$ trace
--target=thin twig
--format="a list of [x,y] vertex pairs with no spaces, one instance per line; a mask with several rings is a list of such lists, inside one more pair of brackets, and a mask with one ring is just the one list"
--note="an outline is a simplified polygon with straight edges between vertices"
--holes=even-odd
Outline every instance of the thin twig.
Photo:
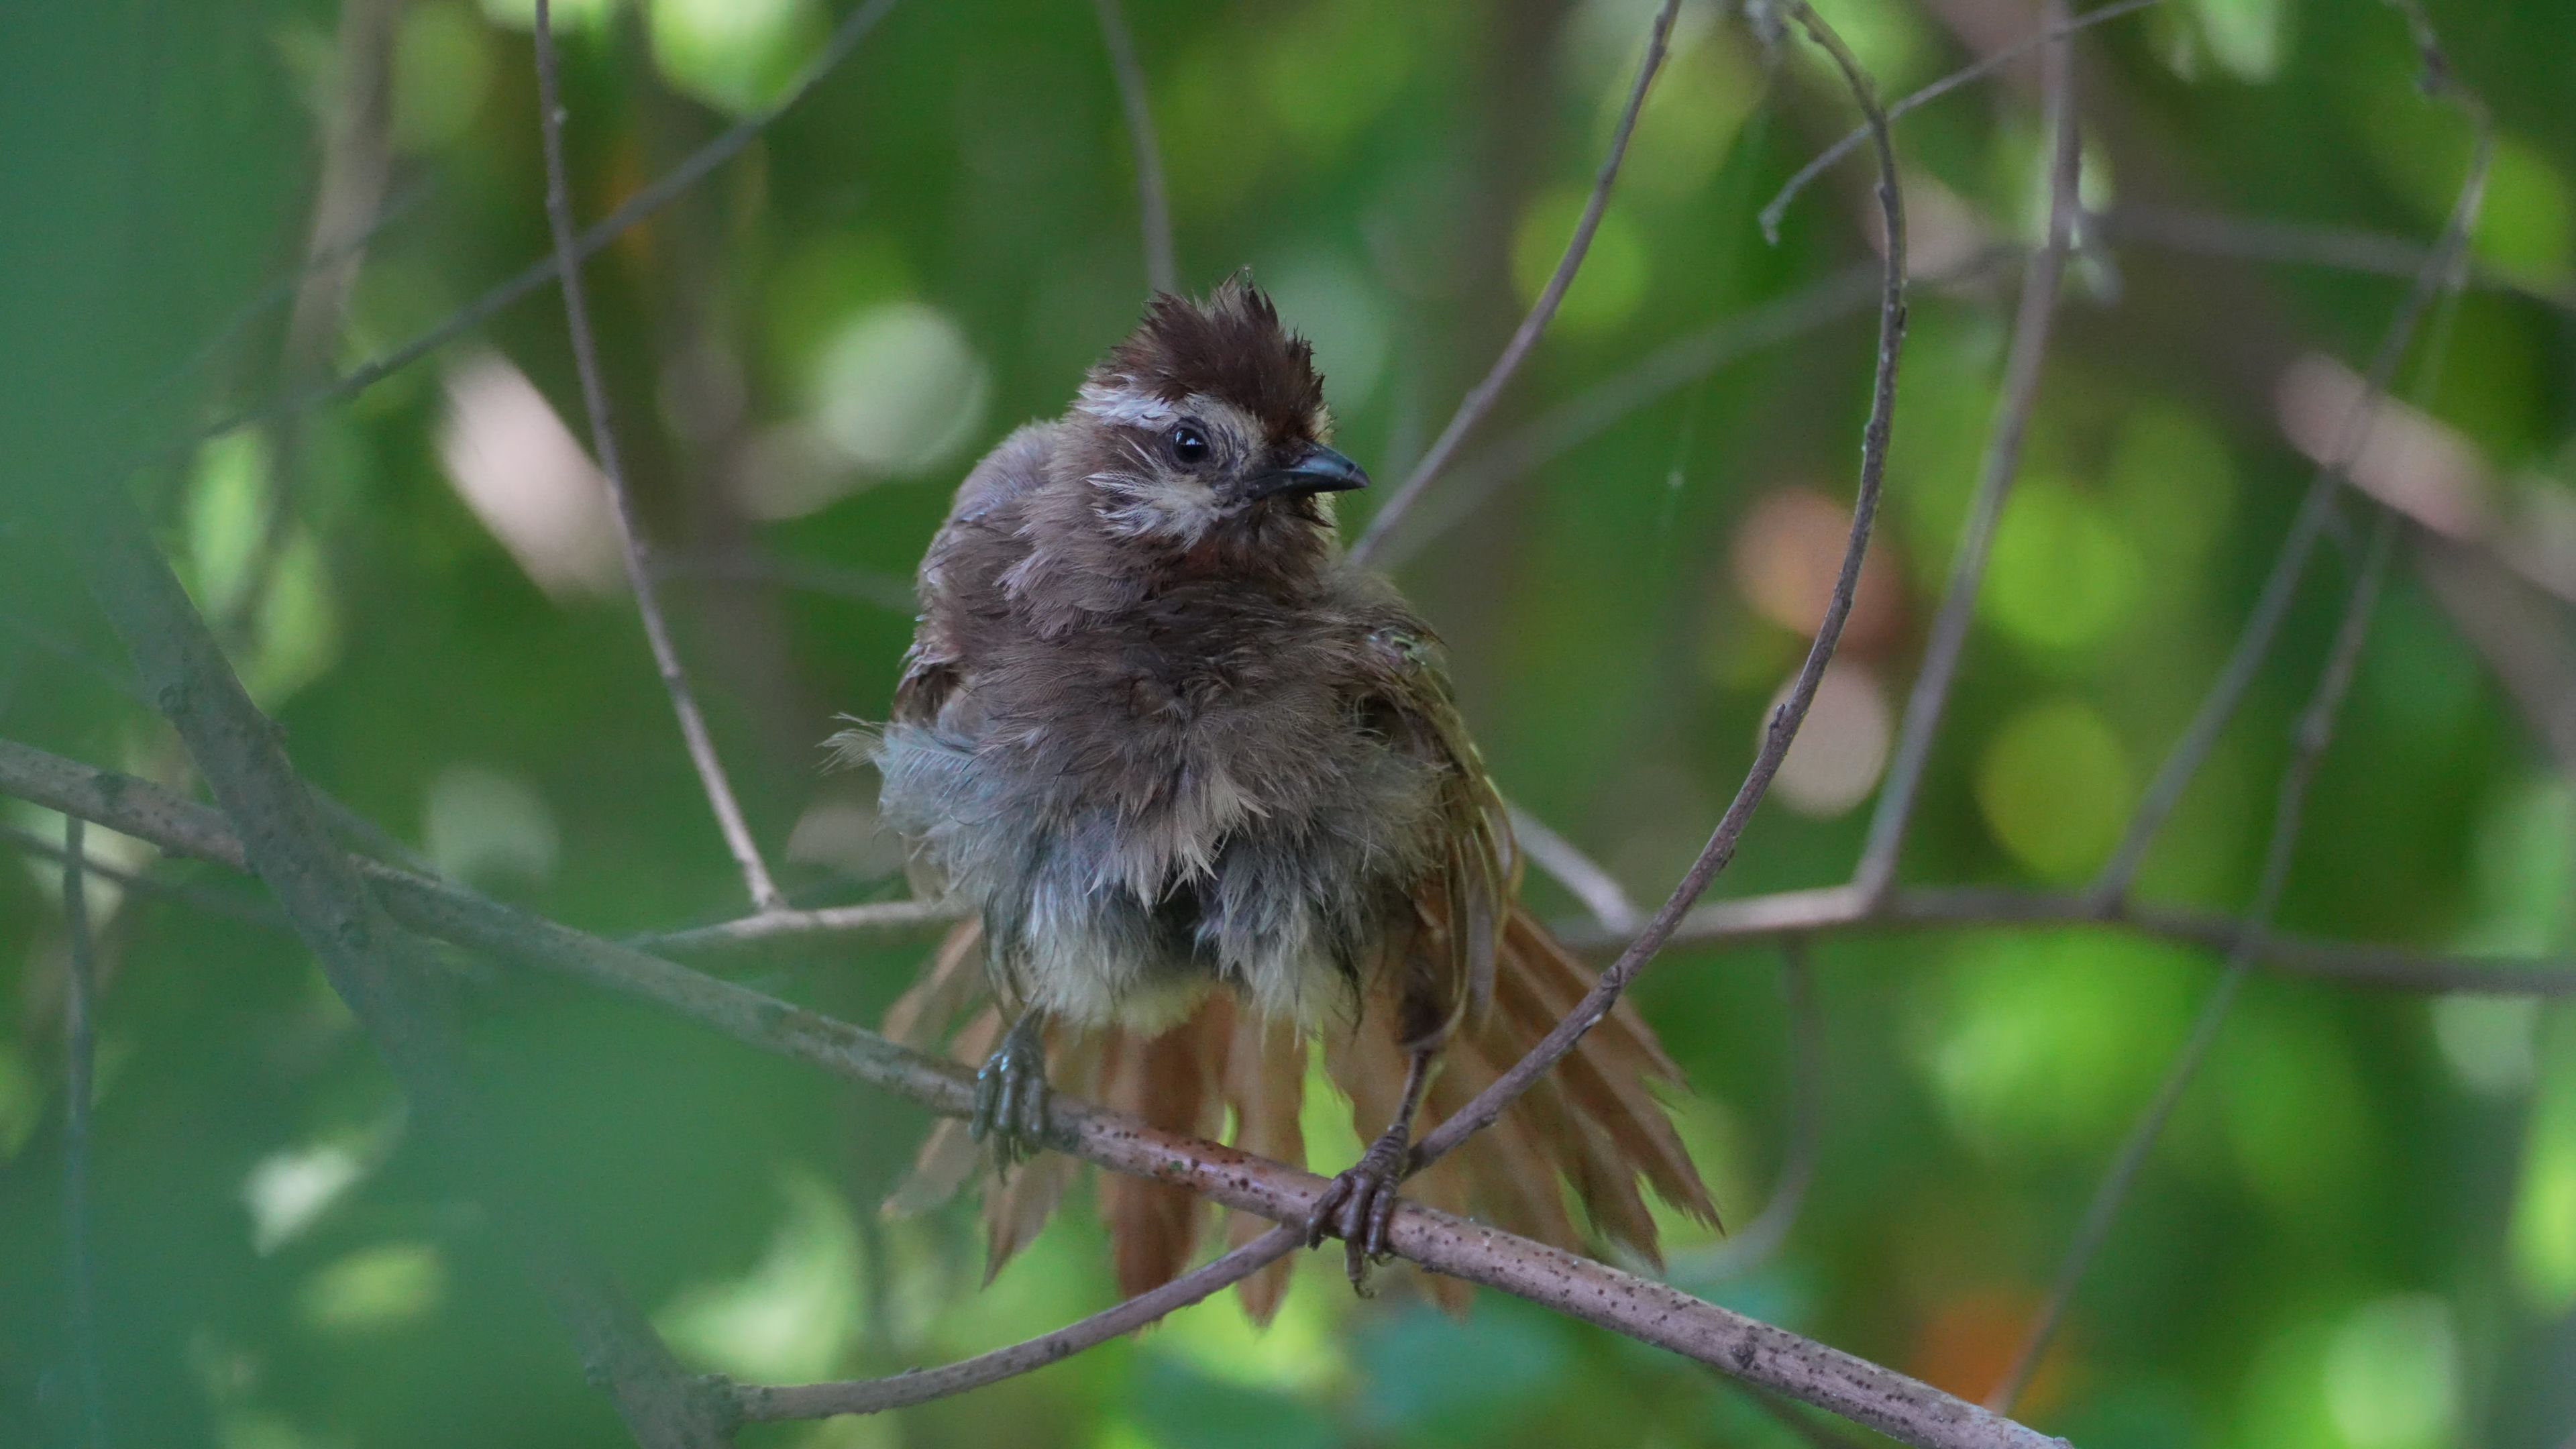
[[65,1112],[64,1217],[68,1313],[67,1348],[72,1358],[87,1442],[93,1449],[106,1445],[104,1398],[97,1334],[90,1234],[89,1183],[96,977],[94,939],[86,891],[84,822],[79,816],[65,816],[62,896],[68,941],[65,1016]]
[[[801,101],[850,56],[898,0],[863,0],[841,21],[816,57],[801,71],[778,101],[749,115],[696,149],[680,164],[636,193],[580,234],[576,254],[584,259],[603,250],[628,230],[664,208],[736,155]],[[185,454],[204,441],[287,414],[304,412],[358,394],[493,318],[562,274],[562,258],[551,253],[489,289],[435,325],[333,379],[223,418],[200,431],[174,452]]]
[[770,876],[720,760],[660,608],[647,543],[619,457],[611,413],[588,312],[562,142],[563,111],[556,49],[550,25],[550,0],[535,0],[534,47],[540,106],[540,130],[546,177],[546,208],[552,232],[570,338],[595,451],[619,526],[625,571],[686,748],[728,848],[742,874],[755,910],[782,909],[786,902]]
[[804,940],[878,934],[909,935],[931,927],[943,927],[961,915],[957,904],[935,900],[903,900],[814,909],[780,909],[699,928],[640,936],[631,942],[637,949],[680,956]]
[[1938,614],[1934,621],[1853,880],[1865,895],[1883,894],[1892,884],[1917,793],[1941,722],[1970,626],[1992,540],[2019,464],[2022,446],[2043,376],[2060,283],[2078,209],[2079,127],[2075,102],[2072,30],[2064,24],[2063,0],[2048,0],[2048,31],[2060,37],[2042,49],[2043,105],[2054,138],[2046,241],[2027,260],[2001,395],[1975,495]]
[[743,1419],[756,1423],[882,1412],[949,1397],[1043,1368],[1116,1337],[1135,1332],[1177,1310],[1195,1304],[1297,1250],[1305,1240],[1301,1225],[1284,1224],[1162,1285],[1049,1333],[931,1370],[911,1370],[885,1378],[783,1387],[738,1385],[733,1392]]
[[1622,936],[1636,931],[1643,916],[1613,875],[1552,828],[1514,802],[1506,802],[1513,837],[1522,854],[1576,897],[1604,933]]
[[[2157,5],[2162,0],[2119,0],[2090,11],[2070,21],[2055,21],[2038,31],[1912,93],[1887,108],[1887,118],[1891,122],[1998,69],[2037,48],[2096,25]],[[1795,197],[1819,175],[1870,138],[1866,127],[1857,127],[1845,135],[1795,173],[1758,215],[1765,238],[1776,245],[1782,216]]]
[[[1448,481],[1413,524],[1379,551],[1380,569],[1393,570],[1467,516],[1487,495],[1605,432],[1630,415],[1758,351],[1787,342],[1869,309],[1879,296],[1882,265],[1872,261],[1856,265],[1658,347],[1637,362],[1558,405],[1453,468]],[[2019,254],[2019,248],[1993,247],[1940,274],[1914,278],[1916,286],[1980,280]]]
[[2224,967],[2152,1100],[2131,1129],[2088,1205],[2043,1305],[1988,1405],[2007,1414],[2029,1383],[2154,1146],[2207,1057],[2250,970],[2257,946],[2277,907],[2293,861],[2306,795],[2328,744],[2359,659],[2393,551],[2395,517],[2382,508],[2326,664],[2295,732],[2293,754],[2280,783],[2273,825],[2254,900]]
[[[1410,1202],[1396,1211],[1389,1242],[1397,1253],[1428,1269],[1491,1286],[1702,1363],[1929,1449],[2050,1449],[2058,1443],[1893,1371],[1611,1267]],[[896,1094],[943,1114],[963,1115],[971,1109],[974,1085],[963,1069],[835,1019],[380,862],[351,861],[396,922],[474,952],[582,981],[687,1017],[754,1046]],[[1060,1094],[1051,1101],[1057,1146],[1101,1167],[1174,1184],[1227,1207],[1302,1227],[1325,1184],[1321,1177],[1209,1142],[1166,1133]],[[0,789],[202,858],[245,869],[244,841],[220,813],[151,786],[0,741]]]
[[[90,856],[77,862],[81,872],[115,883],[119,888],[139,894],[163,897],[199,910],[275,930],[292,929],[270,902],[241,900],[183,882],[163,880],[146,873],[126,870]],[[74,860],[63,845],[14,825],[0,824],[0,843],[71,866]]]
[[2159,828],[2177,804],[2254,681],[2288,613],[2308,559],[2322,533],[2372,416],[2429,305],[2445,288],[2456,285],[2459,259],[2481,200],[2493,147],[2493,129],[2481,105],[2455,92],[2455,101],[2469,108],[2477,133],[2465,179],[2441,234],[2382,341],[2334,446],[2317,468],[2243,630],[2206,697],[2146,791],[2125,833],[2090,891],[2098,909],[2111,910],[2125,897]]
[[1158,142],[1152,121],[1147,83],[1119,0],[1093,0],[1115,78],[1133,148],[1145,263],[1150,288],[1168,294],[1178,289],[1173,230]]
[[1772,1192],[1757,1216],[1688,1266],[1691,1280],[1704,1283],[1743,1275],[1768,1262],[1782,1246],[1803,1207],[1821,1156],[1825,1119],[1824,1100],[1827,1081],[1822,1014],[1817,1001],[1804,938],[1792,937],[1781,943],[1782,984],[1789,1015],[1791,1053],[1787,1144]]
[[1665,0],[1654,18],[1647,46],[1585,206],[1551,277],[1484,379],[1468,393],[1432,447],[1368,524],[1348,555],[1353,564],[1366,564],[1446,466],[1466,437],[1486,414],[1546,329],[1583,262],[1603,215],[1651,84],[1664,62],[1680,0]]
[[[2363,274],[2412,279],[2424,269],[2429,254],[2422,244],[2399,237],[2359,230],[2124,203],[2085,216],[2086,231],[2115,246],[2136,245],[2182,253],[2317,267]],[[2472,263],[2465,265],[2464,285],[2510,293],[2576,316],[2576,290],[2546,288]]]
[[1745,827],[1794,741],[1851,609],[1880,497],[1894,410],[1896,376],[1906,325],[1906,226],[1892,143],[1871,80],[1837,35],[1803,0],[1794,0],[1785,11],[1836,63],[1876,137],[1882,172],[1877,194],[1885,223],[1886,247],[1872,403],[1864,431],[1850,534],[1836,583],[1808,654],[1787,696],[1772,714],[1749,772],[1701,853],[1640,935],[1622,951],[1580,1003],[1519,1061],[1421,1141],[1415,1155],[1416,1165],[1426,1165],[1499,1117],[1503,1110],[1573,1049],[1584,1033],[1607,1015],[1623,990],[1661,949],[1714,877],[1731,861]]

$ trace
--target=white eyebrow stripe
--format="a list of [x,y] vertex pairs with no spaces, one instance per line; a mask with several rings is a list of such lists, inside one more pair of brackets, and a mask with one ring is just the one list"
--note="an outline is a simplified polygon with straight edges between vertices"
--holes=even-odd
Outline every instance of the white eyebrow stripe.
[[1172,405],[1158,397],[1131,389],[1087,383],[1080,389],[1077,405],[1081,410],[1109,422],[1131,425],[1152,426],[1171,422],[1178,416]]

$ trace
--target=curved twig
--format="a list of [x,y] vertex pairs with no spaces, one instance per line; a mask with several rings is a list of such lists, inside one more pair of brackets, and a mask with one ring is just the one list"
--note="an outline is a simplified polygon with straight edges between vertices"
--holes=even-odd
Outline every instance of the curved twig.
[[[1900,99],[1886,110],[1890,122],[1992,72],[2035,49],[2091,27],[2157,5],[2162,0],[2117,0],[2070,20],[2055,21],[2021,40],[1947,75]],[[1851,130],[1794,174],[1758,215],[1765,238],[1776,245],[1782,216],[1795,197],[1815,178],[1870,138],[1867,127]]]
[[2061,0],[2049,0],[2050,33],[2061,37],[2043,49],[2043,103],[2054,138],[2047,237],[2027,260],[2002,391],[1974,499],[1930,635],[1853,878],[1864,895],[1881,895],[1892,886],[1906,830],[1968,634],[1991,543],[2019,464],[2024,436],[2037,400],[2064,268],[2078,211],[2079,128],[2074,97],[2074,58]]
[[1585,206],[1552,275],[1485,378],[1469,392],[1430,449],[1370,522],[1348,553],[1353,564],[1367,564],[1447,465],[1465,438],[1482,419],[1550,323],[1586,255],[1605,210],[1648,91],[1667,54],[1669,38],[1680,0],[1665,0],[1655,17],[1645,52]]
[[1837,35],[1803,0],[1795,0],[1785,12],[1834,59],[1876,137],[1881,169],[1878,197],[1887,234],[1872,405],[1864,431],[1851,531],[1834,590],[1801,669],[1785,700],[1774,710],[1746,778],[1700,854],[1640,935],[1629,943],[1576,1008],[1525,1056],[1419,1142],[1416,1164],[1428,1164],[1500,1116],[1501,1112],[1568,1053],[1588,1030],[1606,1016],[1627,985],[1655,957],[1714,877],[1732,860],[1742,833],[1798,733],[1852,606],[1882,487],[1894,408],[1896,375],[1906,326],[1905,219],[1888,125],[1868,76]]
[[582,280],[579,244],[572,216],[562,138],[563,112],[549,0],[535,0],[534,47],[540,106],[540,130],[546,182],[546,202],[569,333],[595,451],[619,528],[624,566],[661,679],[672,704],[682,738],[729,851],[733,856],[756,910],[782,909],[786,901],[770,876],[720,760],[660,608],[648,545],[624,474]]

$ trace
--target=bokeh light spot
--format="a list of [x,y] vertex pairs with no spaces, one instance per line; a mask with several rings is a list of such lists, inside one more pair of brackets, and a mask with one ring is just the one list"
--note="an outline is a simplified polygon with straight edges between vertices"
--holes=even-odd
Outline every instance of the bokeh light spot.
[[2025,869],[2045,880],[2072,883],[2102,865],[2117,840],[2135,793],[2127,749],[2100,715],[2081,700],[2066,698],[2030,706],[2010,718],[1987,743],[1978,763],[1975,794],[1991,834]]

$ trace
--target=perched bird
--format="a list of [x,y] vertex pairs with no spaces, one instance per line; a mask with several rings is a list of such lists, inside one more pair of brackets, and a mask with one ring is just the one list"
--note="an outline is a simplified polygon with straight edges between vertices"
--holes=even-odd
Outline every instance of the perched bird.
[[[1048,1154],[1009,1171],[1045,1134],[1049,1082],[1171,1130],[1214,1137],[1231,1118],[1238,1148],[1303,1165],[1300,1107],[1312,1038],[1372,1145],[1326,1192],[1309,1237],[1341,1236],[1354,1283],[1383,1244],[1419,1111],[1451,1112],[1523,1054],[1587,989],[1592,978],[1517,901],[1518,863],[1502,803],[1452,702],[1434,635],[1389,584],[1340,557],[1331,494],[1367,485],[1362,469],[1329,446],[1332,424],[1309,347],[1241,277],[1200,300],[1157,294],[1137,329],[1091,370],[1065,416],[1014,431],[966,477],[917,577],[922,612],[888,724],[840,741],[882,774],[882,814],[908,841],[917,884],[972,910],[886,1021],[896,1038],[982,1061],[974,1119],[937,1127],[891,1209],[918,1209],[955,1192],[994,1153],[984,1201],[993,1269],[1035,1234],[1074,1175],[1072,1159]],[[1652,1257],[1658,1236],[1638,1179],[1683,1213],[1714,1221],[1709,1195],[1648,1083],[1679,1079],[1652,1033],[1624,1003],[1498,1122],[1404,1186],[1407,1193],[1573,1250],[1582,1243],[1558,1180],[1570,1181],[1596,1234]],[[1144,1292],[1188,1266],[1204,1209],[1178,1187],[1106,1175],[1099,1190],[1122,1290]],[[1247,1306],[1266,1318],[1284,1287],[1285,1261],[1243,1285]],[[1267,1227],[1237,1217],[1237,1242]]]

